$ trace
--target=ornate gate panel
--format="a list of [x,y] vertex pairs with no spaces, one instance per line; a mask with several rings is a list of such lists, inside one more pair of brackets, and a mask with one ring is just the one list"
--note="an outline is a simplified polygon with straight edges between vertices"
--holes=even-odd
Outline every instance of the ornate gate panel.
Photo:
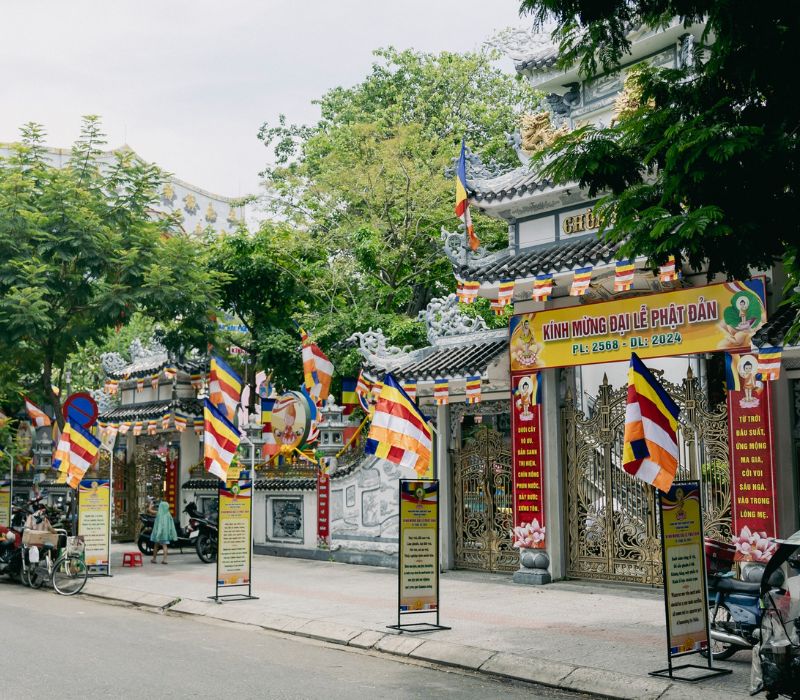
[[[662,582],[658,516],[654,488],[628,475],[622,468],[622,457],[627,387],[613,389],[605,377],[597,396],[590,404],[589,416],[576,408],[569,394],[562,412],[562,432],[566,462],[566,521],[568,525],[567,575],[571,577],[625,581],[656,585]],[[730,484],[728,462],[727,414],[724,404],[710,411],[704,394],[690,371],[680,387],[661,381],[681,409],[678,437],[680,452],[677,479],[702,479],[706,534],[719,539],[730,539]]]
[[512,548],[511,534],[513,518],[513,507],[511,451],[504,443],[502,434],[485,425],[477,425],[466,439],[454,465],[455,563],[458,568],[474,569],[490,571],[514,571],[518,569],[519,559],[517,551]]

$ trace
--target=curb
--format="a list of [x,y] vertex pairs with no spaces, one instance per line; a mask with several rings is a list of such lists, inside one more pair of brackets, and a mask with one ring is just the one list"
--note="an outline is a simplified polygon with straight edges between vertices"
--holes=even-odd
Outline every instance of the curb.
[[[254,613],[242,607],[229,607],[205,600],[185,599],[93,583],[83,595],[104,602],[118,602],[178,617],[202,617],[258,627],[270,631],[298,636],[361,650],[373,651],[466,670],[498,678],[524,682],[614,700],[686,700],[690,686],[648,676],[636,676],[593,667],[582,666],[437,640],[420,636],[405,635],[342,625],[324,620],[299,618],[261,611]],[[749,696],[703,688],[703,700],[733,700]]]

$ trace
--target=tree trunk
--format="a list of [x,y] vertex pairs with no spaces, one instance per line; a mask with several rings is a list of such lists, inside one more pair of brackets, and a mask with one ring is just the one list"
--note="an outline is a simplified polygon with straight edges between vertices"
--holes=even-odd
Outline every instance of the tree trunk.
[[52,357],[45,357],[42,376],[44,396],[48,397],[50,405],[54,412],[59,429],[63,431],[65,422],[62,413],[61,403],[59,394],[53,391],[52,380]]
[[[250,388],[247,408],[249,417],[255,414],[256,389],[256,368],[254,363],[249,380],[249,388]],[[255,355],[250,355],[251,358],[255,358]]]

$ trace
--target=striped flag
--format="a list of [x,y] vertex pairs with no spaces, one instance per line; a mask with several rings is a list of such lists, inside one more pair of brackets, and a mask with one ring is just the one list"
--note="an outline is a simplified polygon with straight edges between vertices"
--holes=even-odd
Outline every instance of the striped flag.
[[466,395],[466,404],[472,404],[479,403],[481,400],[481,375],[475,375],[466,377],[465,391]]
[[492,311],[493,311],[495,315],[502,315],[504,311],[505,304],[498,299],[490,301],[490,307]]
[[587,266],[589,267],[580,268],[574,271],[573,279],[570,290],[570,296],[583,296],[588,289],[591,281],[593,268],[592,266]]
[[135,421],[133,425],[133,435],[136,436],[142,435],[141,434],[143,427],[143,421]]
[[449,397],[449,383],[447,379],[441,378],[434,380],[434,398],[437,405],[444,405],[448,403]]
[[108,378],[105,382],[104,387],[105,392],[109,395],[116,395],[118,391],[118,387],[119,383],[118,380]]
[[144,389],[144,379],[142,378],[137,378],[136,381],[136,392],[138,393],[142,393]]
[[456,193],[455,214],[462,219],[468,238],[468,243],[471,250],[476,251],[480,245],[480,241],[474,231],[469,208],[469,199],[467,191],[466,162],[466,150],[465,141],[462,140],[460,155],[457,163],[456,174]]
[[151,380],[151,388],[155,391],[157,391],[159,386],[159,382],[160,374],[158,373],[154,373],[156,374],[151,375],[150,382]]
[[376,380],[372,382],[370,393],[372,400],[372,405],[376,402],[382,390],[383,386],[383,382],[379,380]]
[[147,428],[147,435],[156,435],[158,430],[158,422],[155,420],[149,420]]
[[211,358],[209,382],[209,398],[213,404],[219,408],[230,421],[235,416],[242,389],[242,382],[237,373],[219,358],[215,356]]
[[193,424],[193,429],[195,434],[199,437],[203,436],[204,434],[204,425],[205,424],[194,421]]
[[186,428],[188,424],[188,416],[180,412],[176,411],[174,414],[174,420],[176,431],[183,432]]
[[402,383],[403,389],[412,401],[416,402],[417,390],[417,384],[415,380],[409,379]]
[[52,464],[52,468],[63,473],[67,473],[69,468],[70,440],[70,423],[67,421],[58,441],[57,447],[53,455]]
[[123,422],[119,424],[119,434],[121,435],[125,435],[129,431],[131,427],[131,423],[129,422]]
[[425,417],[418,409],[415,404],[391,375],[387,373],[376,407],[375,412],[365,446],[365,452],[415,470],[420,477],[432,474],[432,432]]
[[677,432],[679,408],[635,353],[631,357],[628,375],[628,391],[625,424],[623,456],[623,467],[626,472],[666,492],[672,485],[678,465]]
[[174,380],[177,374],[177,368],[173,366],[166,366],[163,371],[165,378],[170,381]]
[[35,428],[47,427],[51,425],[51,420],[48,415],[26,396],[23,396],[25,407],[31,422]]
[[194,373],[190,375],[190,382],[191,386],[195,391],[199,391],[203,385],[203,373]]
[[353,378],[344,378],[342,381],[342,405],[344,408],[344,415],[348,416],[351,415],[360,402],[356,393],[356,387],[357,379]]
[[302,341],[302,355],[305,386],[315,401],[323,401],[329,396],[330,386],[334,370],[334,366],[329,359],[315,343],[311,342],[306,332],[301,327],[299,330]]
[[659,280],[663,283],[677,280],[679,276],[676,269],[676,261],[674,255],[670,255],[666,263],[659,266]]
[[372,383],[368,376],[362,369],[359,374],[355,389],[359,404],[364,411],[368,413],[370,409],[369,397],[371,390]]
[[553,285],[553,274],[544,274],[535,276],[534,287],[532,295],[534,300],[544,302],[552,295]]
[[457,283],[457,291],[456,293],[460,302],[469,304],[474,302],[476,300],[480,286],[480,282],[474,281],[459,281]]
[[319,440],[319,429],[318,425],[319,421],[319,411],[316,403],[312,395],[308,392],[304,386],[300,386],[300,392],[306,400],[308,410],[309,422],[309,430],[308,435],[306,438],[306,443],[310,444]]
[[762,346],[758,352],[758,371],[761,375],[763,381],[770,381],[777,380],[780,376],[782,348],[773,346],[774,347]]
[[102,449],[108,452],[113,450],[119,430],[119,425],[110,423],[100,427],[99,435]]
[[72,488],[77,488],[86,471],[94,464],[99,453],[100,441],[88,431],[78,425],[70,423],[69,440],[70,446],[68,475],[67,484]]
[[634,281],[635,267],[633,260],[617,261],[615,269],[614,291],[617,292],[630,290]]
[[277,398],[268,398],[261,398],[261,413],[262,435],[263,442],[262,451],[262,456],[265,458],[271,457],[278,453],[280,447],[277,442],[273,433],[272,418],[272,412]]
[[161,425],[163,431],[168,431],[170,426],[171,420],[171,413],[167,413],[162,416]]
[[512,302],[515,284],[515,280],[506,280],[499,282],[498,301],[504,306]]
[[222,481],[226,480],[228,469],[239,445],[240,437],[238,432],[225,414],[223,408],[217,408],[210,399],[205,399],[204,404],[204,463],[206,471],[215,476]]
[[740,355],[737,354],[725,353],[725,370],[726,388],[730,391],[737,391],[741,390],[741,378],[738,369],[740,359]]

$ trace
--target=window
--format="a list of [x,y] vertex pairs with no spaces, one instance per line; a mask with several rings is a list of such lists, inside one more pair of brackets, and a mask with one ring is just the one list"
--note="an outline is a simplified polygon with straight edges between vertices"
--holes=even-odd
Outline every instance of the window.
[[304,543],[303,503],[303,497],[276,497],[267,499],[268,540]]

